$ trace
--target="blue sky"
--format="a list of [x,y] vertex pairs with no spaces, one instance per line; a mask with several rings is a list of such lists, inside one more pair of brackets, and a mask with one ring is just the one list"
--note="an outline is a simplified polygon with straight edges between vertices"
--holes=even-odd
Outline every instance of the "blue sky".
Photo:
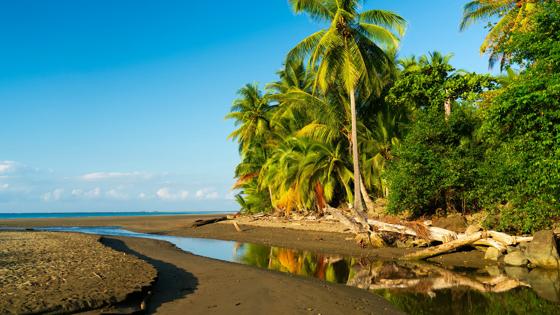
[[[14,1],[0,0],[0,35],[2,46],[0,55],[0,212],[72,211],[221,210],[237,210],[231,191],[233,168],[239,160],[236,145],[225,138],[233,129],[232,123],[224,120],[237,90],[247,82],[272,82],[288,50],[319,26],[306,17],[293,15],[286,0],[196,1],[165,0],[159,1],[127,0],[22,0]],[[462,7],[467,0],[369,0],[364,7],[389,9],[401,14],[410,24],[402,44],[401,55],[422,54],[434,50],[454,53],[453,65],[470,71],[488,72],[487,59],[479,54],[478,48],[486,32],[479,24],[463,33],[458,30]]]

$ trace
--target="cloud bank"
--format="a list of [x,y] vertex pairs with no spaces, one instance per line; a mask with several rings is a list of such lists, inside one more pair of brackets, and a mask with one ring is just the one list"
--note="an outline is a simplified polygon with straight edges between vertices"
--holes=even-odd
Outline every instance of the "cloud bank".
[[227,211],[236,210],[229,189],[230,183],[219,183],[207,181],[191,180],[186,175],[166,173],[155,173],[143,171],[107,171],[85,172],[76,176],[61,176],[54,171],[37,169],[16,161],[0,161],[0,212],[11,212],[18,211],[31,212],[48,210],[49,211],[124,211],[133,210],[138,211],[161,210],[169,211],[176,210],[222,210]]

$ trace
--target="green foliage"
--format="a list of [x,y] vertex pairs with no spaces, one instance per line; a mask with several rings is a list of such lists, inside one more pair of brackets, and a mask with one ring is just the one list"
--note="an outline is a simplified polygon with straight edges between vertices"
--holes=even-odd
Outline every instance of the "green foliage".
[[510,229],[526,232],[550,226],[553,219],[560,219],[560,30],[560,4],[553,1],[544,5],[537,13],[530,32],[522,32],[513,35],[513,41],[503,49],[512,55],[512,61],[525,65],[525,71],[502,91],[493,101],[486,114],[483,130],[490,146],[485,161],[482,191],[486,192],[484,200],[484,204],[500,216],[499,225],[501,229]]
[[[336,206],[354,202],[357,210],[361,204],[359,194],[364,189],[368,197],[388,197],[390,213],[409,211],[417,216],[434,213],[439,209],[446,211],[476,211],[483,209],[493,213],[491,227],[526,232],[550,226],[552,221],[560,217],[560,2],[549,0],[473,1],[466,5],[463,26],[483,18],[500,16],[498,23],[492,26],[483,48],[504,67],[513,66],[518,70],[507,69],[507,75],[498,78],[457,70],[450,64],[451,55],[434,52],[424,56],[395,59],[397,40],[404,30],[404,20],[394,13],[381,10],[361,10],[360,1],[308,0],[289,0],[296,13],[305,13],[327,27],[302,40],[288,55],[285,66],[278,74],[278,81],[268,84],[264,92],[255,84],[243,87],[227,118],[234,119],[237,129],[229,136],[239,143],[241,162],[235,170],[237,198],[243,212],[282,211],[319,211],[327,205]],[[352,143],[357,143],[358,152],[353,152]]]
[[447,210],[463,210],[476,208],[476,199],[473,194],[477,176],[476,171],[482,157],[483,152],[480,146],[473,138],[473,134],[480,122],[479,118],[471,108],[458,107],[452,114],[447,122],[439,109],[432,108],[419,112],[417,119],[407,135],[395,152],[395,160],[388,169],[386,175],[390,190],[388,210],[393,213],[397,213],[408,210],[417,215],[430,214],[439,208]]
[[[501,69],[510,61],[511,55],[503,48],[513,41],[512,36],[518,32],[527,30],[531,20],[534,18],[535,11],[539,4],[548,1],[546,0],[474,0],[467,3],[464,8],[463,18],[460,27],[463,30],[470,25],[479,20],[485,20],[489,22],[488,26],[489,31],[480,48],[481,53],[489,53],[490,67],[499,60]],[[494,18],[498,18],[498,21],[494,23],[490,22]]]
[[[436,52],[418,59],[409,57],[402,65],[403,71],[387,94],[386,98],[387,102],[398,108],[406,108],[413,113],[413,120],[404,139],[394,150],[394,160],[390,165],[385,177],[389,187],[389,212],[398,213],[408,210],[416,215],[431,214],[437,209],[449,210],[474,210],[478,208],[475,192],[478,166],[483,156],[483,150],[475,135],[481,121],[475,105],[479,100],[481,92],[495,87],[494,80],[488,76],[456,71],[449,63],[450,57]],[[444,105],[447,101],[452,109],[451,114],[447,119],[444,114]]]

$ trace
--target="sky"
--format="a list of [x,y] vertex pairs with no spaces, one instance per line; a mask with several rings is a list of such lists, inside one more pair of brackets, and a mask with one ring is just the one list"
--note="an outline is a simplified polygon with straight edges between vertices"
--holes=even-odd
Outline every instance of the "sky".
[[[264,84],[274,80],[287,52],[302,39],[322,27],[303,15],[295,15],[286,0],[195,1],[173,0],[150,1],[144,0],[0,0],[0,213],[21,212],[112,211],[229,211],[238,209],[233,199],[233,170],[239,159],[236,144],[226,138],[235,126],[224,119],[239,88],[253,82]],[[368,0],[363,8],[389,9],[403,16],[409,23],[400,51],[400,56],[421,55],[434,50],[454,54],[452,65],[469,71],[488,72],[487,58],[480,55],[478,48],[486,33],[481,24],[460,33],[458,27],[465,0]]]

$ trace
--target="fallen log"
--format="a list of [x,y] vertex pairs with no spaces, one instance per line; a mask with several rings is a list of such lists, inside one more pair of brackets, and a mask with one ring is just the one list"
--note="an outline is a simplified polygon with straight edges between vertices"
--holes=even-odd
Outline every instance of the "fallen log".
[[478,245],[492,247],[496,248],[496,249],[502,253],[505,253],[503,252],[507,251],[507,246],[504,244],[500,242],[493,239],[481,239],[479,240],[474,242],[473,245]]
[[[361,246],[365,246],[369,244],[374,247],[381,247],[385,246],[385,242],[383,240],[372,228],[367,222],[367,220],[359,214],[352,218],[347,217],[343,212],[337,209],[328,206],[327,211],[336,219],[345,226],[349,228],[355,235],[355,239]],[[357,210],[352,212],[357,213]]]
[[237,222],[234,220],[232,221],[234,228],[235,228],[237,232],[242,232],[242,230],[239,226]]
[[220,217],[208,219],[200,219],[193,222],[190,227],[193,228],[195,228],[210,224],[216,223],[222,221],[228,220],[227,216],[222,216],[224,217]]
[[417,237],[426,238],[433,241],[448,242],[457,239],[458,237],[457,233],[442,228],[434,227],[423,225],[423,227],[426,231],[426,236],[421,235],[414,229],[410,227],[403,225],[393,224],[375,220],[369,219],[366,221],[372,226],[376,227],[380,231],[389,232],[393,232]]
[[495,240],[505,245],[515,245],[522,242],[529,242],[533,240],[533,237],[511,236],[505,233],[494,231],[488,231],[488,234]]
[[480,231],[466,236],[440,245],[417,251],[406,255],[401,258],[407,260],[421,260],[425,259],[445,253],[467,245],[470,245],[479,240],[482,239],[488,238],[488,233],[484,231]]

